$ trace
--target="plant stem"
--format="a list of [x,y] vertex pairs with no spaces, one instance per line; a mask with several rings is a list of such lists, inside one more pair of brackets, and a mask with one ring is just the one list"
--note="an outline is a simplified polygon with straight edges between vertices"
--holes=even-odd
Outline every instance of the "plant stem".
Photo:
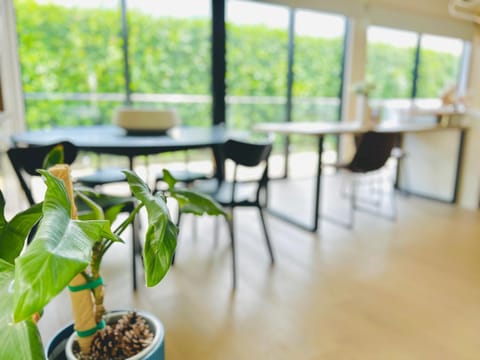
[[140,204],[136,206],[126,219],[114,230],[114,234],[119,235],[121,235],[125,230],[128,226],[129,224],[133,222],[136,216],[136,215],[144,205],[145,204],[141,203]]

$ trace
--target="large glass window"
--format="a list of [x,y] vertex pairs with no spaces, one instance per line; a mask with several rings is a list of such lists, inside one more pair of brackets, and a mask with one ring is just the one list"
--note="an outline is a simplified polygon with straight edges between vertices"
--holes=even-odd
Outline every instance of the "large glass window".
[[207,126],[211,124],[211,63],[210,59],[211,47],[211,0],[181,0],[156,2],[141,0],[130,0],[126,3],[128,7],[129,43],[129,55],[131,78],[132,101],[135,106],[152,106],[160,108],[175,108],[179,114],[183,124],[197,126]]
[[464,44],[463,40],[430,35],[422,35],[420,42],[420,57],[418,73],[416,101],[416,105],[423,108],[438,108],[441,104],[440,97],[443,92],[458,88],[459,75]]
[[367,29],[367,66],[366,73],[367,79],[371,81],[375,84],[375,88],[371,97],[372,106],[382,107],[382,118],[386,119],[390,119],[398,115],[401,109],[406,109],[411,105],[411,101],[413,85],[413,73],[415,65],[415,54],[418,42],[418,34],[411,32],[403,31],[380,27],[372,26]]
[[113,109],[125,101],[123,72],[120,11],[116,0],[91,1],[79,0],[57,0],[53,1],[15,0],[20,59],[22,71],[23,90],[25,94],[27,127],[31,129],[58,126],[67,126],[102,123],[110,121]]
[[235,0],[228,0],[226,4],[227,39],[227,72],[226,76],[227,92],[227,125],[232,128],[249,129],[257,122],[282,121],[286,119],[286,108],[288,49],[288,29],[289,15],[288,8],[281,6],[262,4],[256,2]]
[[[293,94],[292,121],[339,121],[341,100],[340,95],[342,83],[342,64],[346,21],[345,17],[304,10],[295,10],[294,80],[292,90]],[[292,142],[297,150],[311,148],[312,143],[316,145],[316,138],[292,137]],[[336,137],[327,137],[326,148],[336,149]]]

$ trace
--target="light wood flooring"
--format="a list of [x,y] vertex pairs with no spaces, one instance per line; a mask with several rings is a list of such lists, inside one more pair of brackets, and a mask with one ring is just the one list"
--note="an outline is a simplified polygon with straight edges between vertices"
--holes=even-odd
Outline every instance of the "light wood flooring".
[[[223,226],[219,244],[215,248],[213,238],[213,219],[205,218],[195,221],[186,216],[181,232],[176,265],[158,287],[149,289],[141,285],[136,294],[131,291],[130,245],[118,245],[106,258],[104,268],[108,308],[142,308],[159,316],[166,329],[166,360],[227,359],[339,359],[395,360],[432,359],[480,359],[480,213],[462,210],[452,206],[416,198],[398,196],[399,219],[393,222],[362,212],[357,214],[355,228],[350,230],[322,221],[320,230],[312,235],[270,216],[267,217],[277,261],[271,268],[256,212],[252,210],[238,210],[237,215],[238,253],[238,287],[235,293],[231,293],[231,268],[228,236]],[[45,343],[60,326],[70,321],[70,308],[66,294],[62,294],[47,307],[40,324]],[[299,187],[291,191],[285,183],[277,195],[278,206],[293,210],[301,218],[309,215],[309,209],[297,208]],[[325,211],[334,210],[338,215],[348,210],[341,198],[327,202]]]

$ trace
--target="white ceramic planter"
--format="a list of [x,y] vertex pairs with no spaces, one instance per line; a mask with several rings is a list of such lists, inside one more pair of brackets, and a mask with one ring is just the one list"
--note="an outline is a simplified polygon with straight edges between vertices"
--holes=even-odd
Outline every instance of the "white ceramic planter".
[[178,114],[174,109],[169,110],[147,109],[125,108],[121,108],[116,111],[113,121],[118,126],[123,128],[129,132],[147,133],[156,132],[164,132],[173,127],[179,125],[180,121]]

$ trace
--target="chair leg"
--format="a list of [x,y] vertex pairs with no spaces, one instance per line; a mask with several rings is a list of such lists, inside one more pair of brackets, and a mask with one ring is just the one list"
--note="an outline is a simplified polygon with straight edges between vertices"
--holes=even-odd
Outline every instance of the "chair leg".
[[236,256],[235,245],[234,224],[233,214],[233,210],[232,208],[231,216],[227,221],[229,229],[230,235],[231,244],[232,264],[232,281],[233,287],[232,285],[232,290],[236,290]]
[[391,219],[394,220],[396,220],[397,216],[397,206],[395,189],[393,183],[390,190],[391,192],[391,200],[390,198],[392,210],[392,215]]
[[270,257],[271,261],[271,264],[274,264],[275,262],[272,244],[271,243],[267,228],[263,211],[264,210],[260,207],[258,207],[259,212],[264,232],[266,243]]
[[218,247],[219,239],[219,229],[220,225],[219,220],[219,216],[215,216],[214,221],[214,248],[216,248]]
[[350,203],[350,222],[349,220],[348,228],[352,229],[354,225],[354,217],[356,209],[356,205],[357,201],[356,197],[357,187],[356,180],[352,178],[351,186]]

